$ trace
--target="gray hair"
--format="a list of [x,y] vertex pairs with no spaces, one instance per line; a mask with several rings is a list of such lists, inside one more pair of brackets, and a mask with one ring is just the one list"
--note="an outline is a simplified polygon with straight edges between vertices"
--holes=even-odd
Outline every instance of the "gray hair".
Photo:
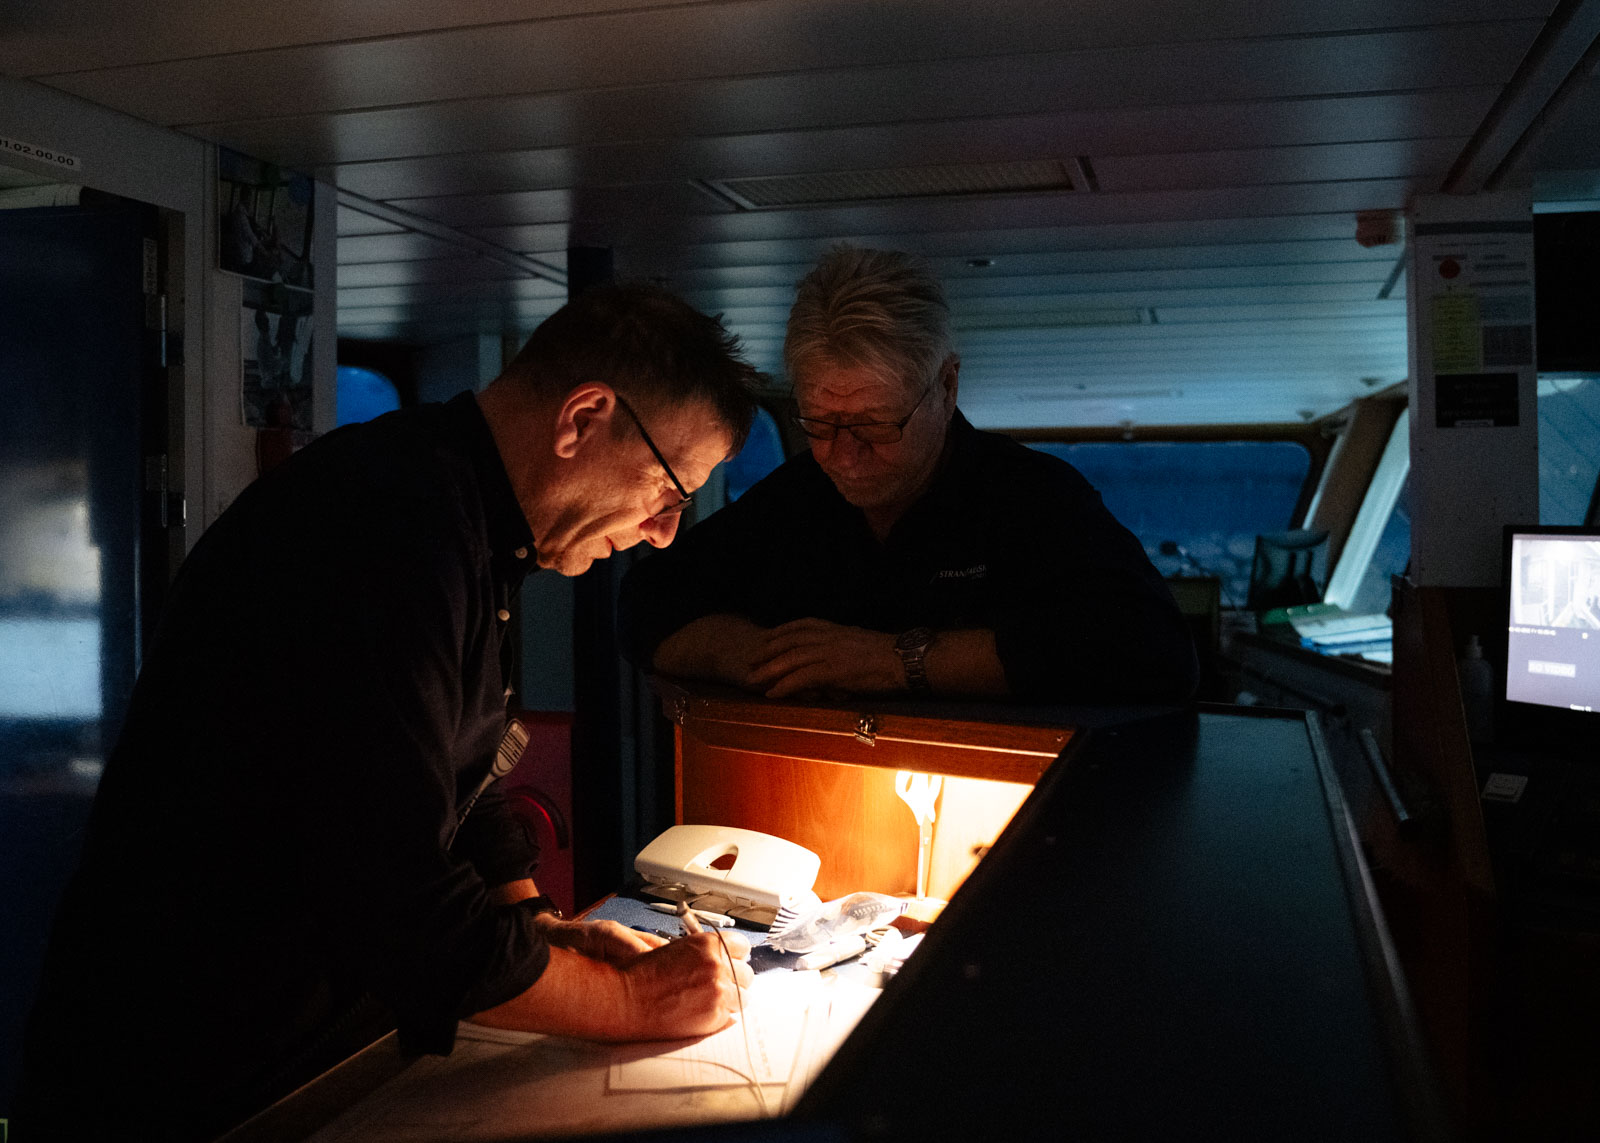
[[783,358],[791,383],[797,382],[807,368],[822,363],[845,367],[865,367],[915,387],[925,383],[952,352],[948,323],[948,308],[941,285],[925,262],[911,254],[839,244],[830,249],[798,285],[796,301],[789,316]]

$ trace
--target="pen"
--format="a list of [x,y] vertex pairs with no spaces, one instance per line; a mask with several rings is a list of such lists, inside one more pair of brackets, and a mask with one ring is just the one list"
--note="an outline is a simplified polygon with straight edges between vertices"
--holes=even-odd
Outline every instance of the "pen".
[[688,907],[686,902],[679,902],[676,913],[688,934],[698,934],[703,931],[693,911]]
[[[699,921],[713,925],[718,928],[725,928],[734,926],[734,920],[726,915],[693,908],[692,913]],[[682,915],[681,907],[687,904],[682,901],[676,905],[665,902],[647,902],[646,907],[655,911],[675,915]]]

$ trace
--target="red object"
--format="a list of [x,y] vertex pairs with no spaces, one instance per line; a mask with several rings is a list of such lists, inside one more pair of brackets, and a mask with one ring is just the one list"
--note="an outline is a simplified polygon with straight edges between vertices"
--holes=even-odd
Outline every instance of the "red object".
[[1439,264],[1438,268],[1440,276],[1446,279],[1453,279],[1460,275],[1461,269],[1460,263],[1456,259],[1450,258],[1445,258]]
[[1389,210],[1361,211],[1357,216],[1356,241],[1364,248],[1393,244],[1398,240],[1394,212]]
[[569,915],[575,912],[573,854],[570,832],[572,816],[571,745],[572,714],[562,712],[516,711],[509,712],[529,731],[529,742],[519,763],[501,782],[510,809],[531,829],[541,849],[540,864],[533,876],[540,890]]

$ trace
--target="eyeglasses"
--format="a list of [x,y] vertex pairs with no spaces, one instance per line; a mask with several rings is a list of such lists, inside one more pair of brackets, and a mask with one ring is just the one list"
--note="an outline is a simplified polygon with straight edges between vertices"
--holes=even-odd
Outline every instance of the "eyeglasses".
[[636,426],[642,438],[681,497],[679,501],[671,504],[652,514],[652,519],[662,518],[680,513],[692,504],[693,495],[689,493],[673,472],[663,455],[651,438],[634,410],[620,395],[616,396],[617,402],[628,414]]
[[904,427],[916,413],[932,388],[932,384],[925,388],[912,408],[904,417],[896,421],[842,423],[797,415],[793,420],[807,436],[816,440],[833,441],[840,430],[846,430],[858,441],[865,444],[885,444],[898,442],[902,439]]

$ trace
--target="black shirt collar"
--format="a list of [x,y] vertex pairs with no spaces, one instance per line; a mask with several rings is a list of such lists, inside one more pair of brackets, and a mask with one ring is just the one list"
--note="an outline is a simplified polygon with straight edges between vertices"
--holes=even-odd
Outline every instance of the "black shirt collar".
[[922,525],[922,521],[931,517],[936,521],[945,510],[953,508],[971,486],[981,435],[957,408],[953,413],[947,433],[944,451],[934,476],[928,487],[893,526],[885,542],[892,546],[901,533],[917,531]]
[[[472,466],[483,501],[488,540],[495,574],[516,582],[536,567],[531,529],[516,497],[493,435],[472,392],[466,391],[449,400],[444,407],[459,435],[464,454]],[[525,554],[518,558],[519,549]]]

